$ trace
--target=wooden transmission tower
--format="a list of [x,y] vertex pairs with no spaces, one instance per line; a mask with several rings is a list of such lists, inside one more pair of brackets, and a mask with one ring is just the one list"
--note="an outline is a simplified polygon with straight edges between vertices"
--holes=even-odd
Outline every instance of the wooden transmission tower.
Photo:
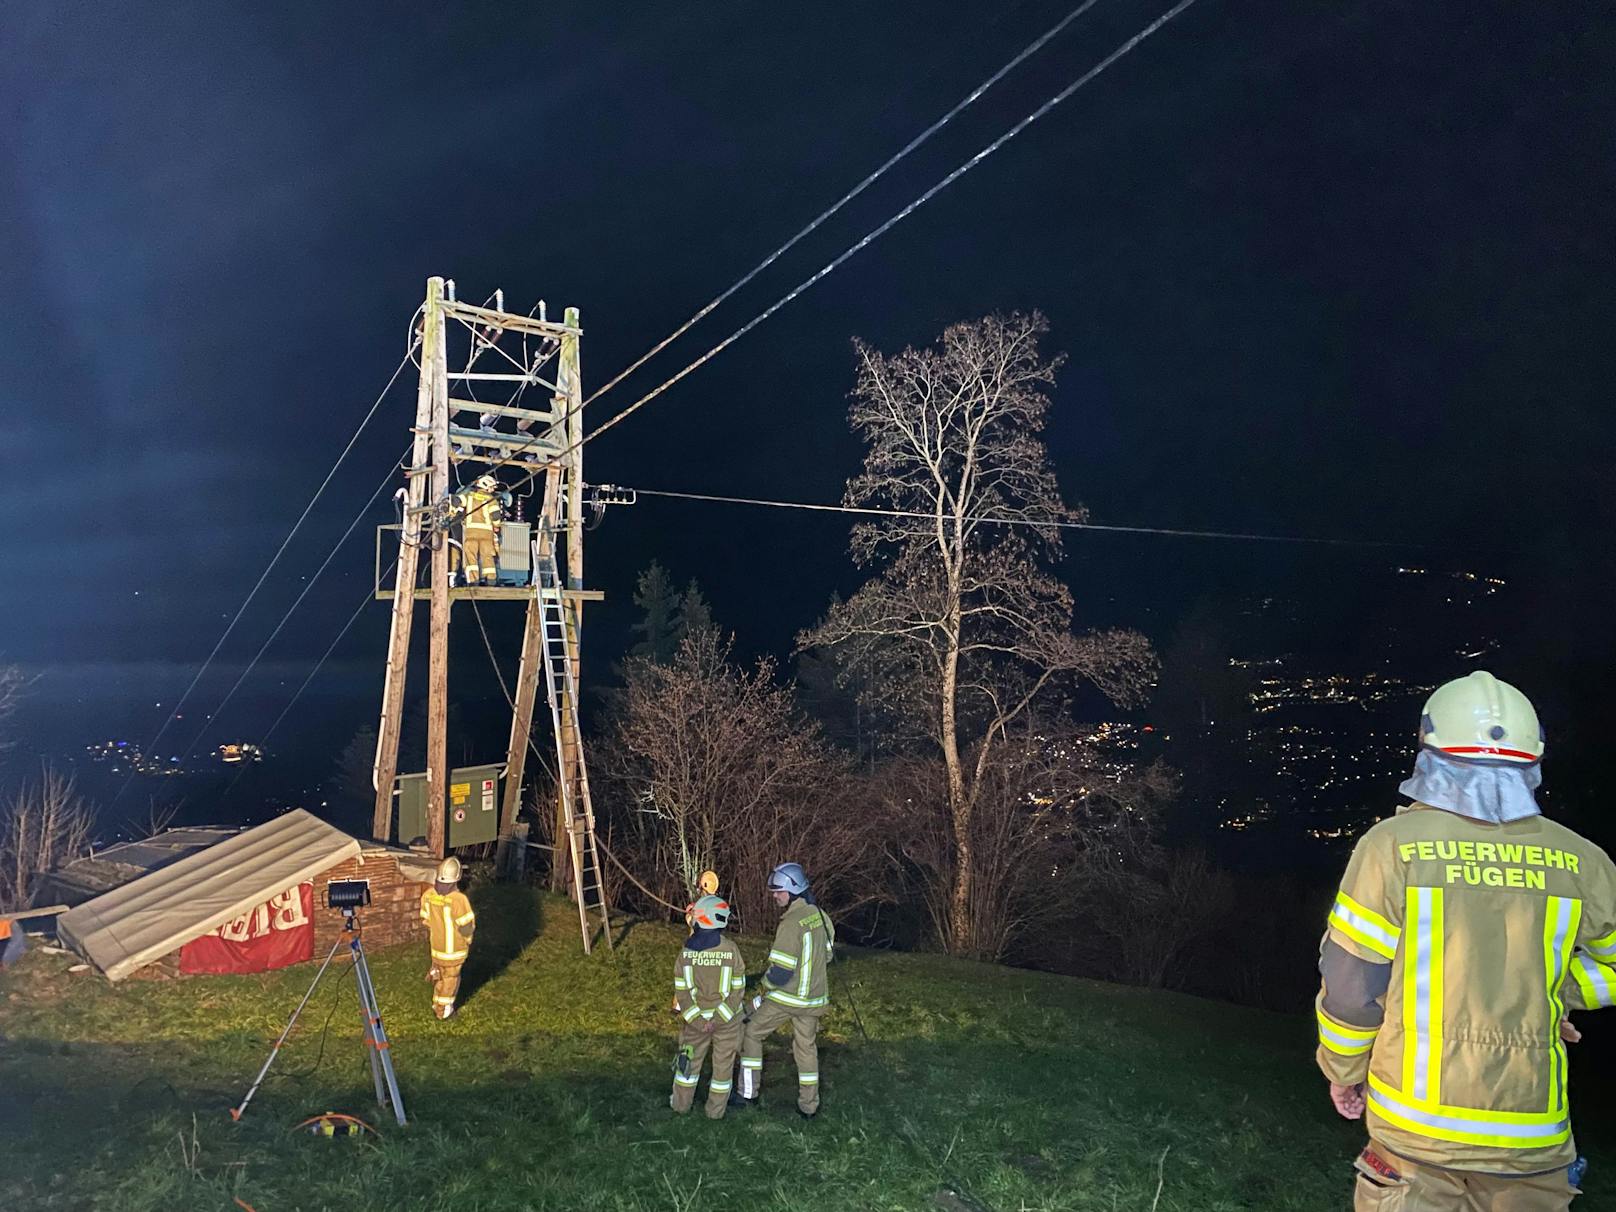
[[[541,302],[529,316],[505,311],[499,294],[492,309],[456,301],[453,281],[431,277],[418,323],[420,375],[411,454],[404,469],[402,520],[398,530],[398,557],[391,589],[383,586],[378,548],[378,597],[392,599],[390,636],[374,770],[374,837],[391,837],[407,668],[416,601],[429,601],[425,839],[433,855],[442,858],[448,849],[449,774],[446,739],[449,692],[448,622],[455,601],[524,600],[527,606],[521,661],[515,688],[498,831],[502,848],[510,843],[520,805],[537,692],[542,677],[552,718],[559,795],[555,861],[567,854],[586,952],[597,929],[612,944],[577,713],[581,603],[604,595],[583,589],[583,434],[578,309],[568,308],[561,323],[547,319]],[[523,571],[499,584],[451,585],[451,537],[461,512],[453,481],[461,464],[516,484],[533,483],[537,510]],[[449,369],[449,335],[468,335],[464,370]],[[451,395],[452,382],[468,397],[505,389],[510,402],[499,404]],[[522,407],[523,396],[531,387],[549,391],[548,407]]]

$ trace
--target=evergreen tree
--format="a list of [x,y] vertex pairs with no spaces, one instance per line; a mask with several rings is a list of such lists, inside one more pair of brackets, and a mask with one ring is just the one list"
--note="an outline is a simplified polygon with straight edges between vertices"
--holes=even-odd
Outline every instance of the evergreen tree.
[[647,660],[656,665],[665,665],[673,658],[678,646],[677,616],[681,613],[681,597],[673,588],[667,570],[654,560],[639,576],[633,602],[643,613],[642,619],[631,628],[641,637],[629,650],[629,657]]
[[717,631],[710,607],[702,594],[696,581],[692,578],[683,594],[679,597],[674,631],[675,647],[689,637]]

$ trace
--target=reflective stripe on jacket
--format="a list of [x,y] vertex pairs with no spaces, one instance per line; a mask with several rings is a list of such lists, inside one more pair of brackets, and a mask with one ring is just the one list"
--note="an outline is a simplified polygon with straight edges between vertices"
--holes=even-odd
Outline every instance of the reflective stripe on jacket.
[[1332,998],[1328,976],[1317,1005],[1320,1066],[1332,1082],[1365,1083],[1370,1133],[1394,1152],[1431,1165],[1505,1173],[1548,1170],[1574,1160],[1567,1094],[1567,1055],[1558,1027],[1567,1010],[1613,1004],[1616,987],[1616,869],[1604,851],[1554,821],[1535,816],[1495,826],[1418,803],[1370,829],[1358,842],[1329,915],[1326,939],[1360,962],[1386,970],[1382,1021],[1371,1023],[1349,995]]
[[768,960],[771,969],[777,968],[788,972],[788,979],[777,984],[766,975],[764,982],[764,996],[792,1010],[824,1007],[829,1003],[827,967],[834,942],[834,930],[828,915],[805,899],[796,898],[784,910]]
[[457,889],[444,896],[433,889],[428,889],[422,896],[420,904],[420,919],[428,925],[432,959],[447,962],[463,962],[468,953],[470,941],[475,924],[475,915],[467,897]]
[[496,496],[480,490],[470,489],[464,491],[464,515],[463,524],[466,531],[481,530],[493,531],[501,518],[501,506]]
[[736,1020],[742,1010],[746,972],[744,959],[736,946],[720,933],[714,946],[701,950],[682,949],[674,965],[674,1008],[685,1022],[716,1019],[721,1024]]

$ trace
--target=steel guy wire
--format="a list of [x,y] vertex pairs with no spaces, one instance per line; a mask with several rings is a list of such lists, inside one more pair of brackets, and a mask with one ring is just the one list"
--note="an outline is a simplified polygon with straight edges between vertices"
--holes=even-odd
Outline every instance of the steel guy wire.
[[[1039,529],[1064,529],[1177,537],[1375,548],[1419,547],[1421,543],[1294,536],[1179,528],[1137,526],[969,514],[965,520],[977,524],[1032,527]],[[878,517],[911,518],[935,522],[934,513],[825,503],[783,501],[757,498],[638,488],[629,490],[640,495],[711,503],[738,504],[772,508]]]
[[[350,630],[374,599],[374,590],[368,590],[356,609],[268,729],[260,738],[258,742],[261,748],[266,747],[269,739],[276,731]],[[248,768],[245,762],[226,790],[222,798],[228,799]],[[397,563],[396,559],[388,570],[389,574]]]
[[[185,704],[284,553],[287,549],[364,430],[368,425],[410,358],[414,347],[408,349],[333,464],[279,547],[263,569],[254,585],[150,743],[147,752],[152,753]],[[116,804],[126,792],[135,777],[133,770],[115,796],[111,804]]]
[[410,453],[407,447],[403,457],[390,466],[384,478],[355,516],[296,598],[284,613],[274,629],[206,720],[180,758],[180,766],[188,759],[209,729],[215,726],[220,715],[272,644],[359,524],[392,482],[397,464]]

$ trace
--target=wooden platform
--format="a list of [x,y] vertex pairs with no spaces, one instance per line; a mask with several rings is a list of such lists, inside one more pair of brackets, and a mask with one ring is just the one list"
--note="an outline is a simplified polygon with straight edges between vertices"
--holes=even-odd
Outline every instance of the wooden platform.
[[[533,598],[533,586],[452,586],[449,592],[451,602],[466,599],[486,601],[503,600],[527,600]],[[583,602],[597,602],[605,600],[605,592],[600,590],[575,590],[569,589],[562,592],[568,601]],[[431,588],[418,586],[413,595],[416,601],[430,601]],[[379,600],[390,600],[396,595],[393,589],[378,589],[375,596]]]

